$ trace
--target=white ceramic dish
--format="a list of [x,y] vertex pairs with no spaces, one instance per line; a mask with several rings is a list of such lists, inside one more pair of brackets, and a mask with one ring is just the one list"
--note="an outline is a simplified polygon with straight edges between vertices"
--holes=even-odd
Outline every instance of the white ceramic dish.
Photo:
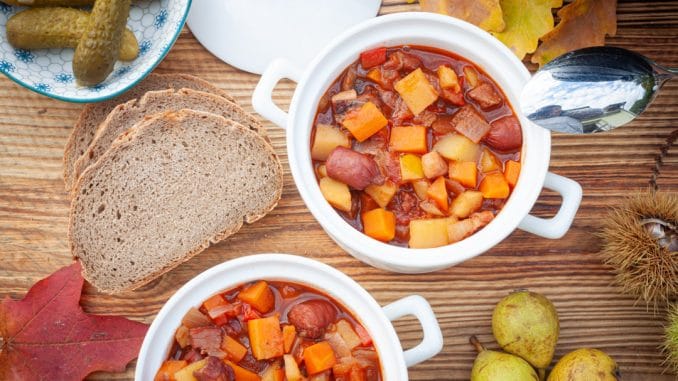
[[[350,254],[375,267],[405,273],[420,273],[438,270],[460,263],[483,253],[504,239],[517,227],[540,236],[553,239],[562,237],[569,229],[581,201],[582,189],[576,182],[548,172],[550,153],[550,133],[528,121],[517,106],[520,93],[530,76],[524,65],[503,45],[488,33],[470,24],[451,17],[427,13],[401,13],[375,18],[359,25],[338,37],[319,54],[304,73],[286,60],[276,60],[266,69],[252,97],[253,108],[264,117],[287,130],[287,148],[292,175],[300,193],[307,206],[331,238]],[[433,249],[409,249],[386,244],[368,237],[347,224],[322,196],[313,169],[310,154],[310,134],[319,99],[330,85],[346,67],[357,59],[360,52],[380,46],[396,46],[406,44],[429,46],[453,52],[479,65],[502,88],[521,120],[523,136],[522,167],[518,183],[503,209],[490,224],[470,237],[457,243]],[[548,219],[539,218],[528,214],[536,201],[543,187],[556,191],[562,196],[562,204],[555,217]],[[274,86],[282,78],[288,78],[298,82],[288,113],[284,112],[273,103],[271,96]]]
[[[261,254],[239,258],[218,265],[198,275],[179,289],[162,308],[151,325],[142,345],[135,372],[135,380],[152,380],[160,366],[167,356],[176,330],[186,312],[192,307],[197,307],[206,299],[216,293],[255,280],[276,280],[300,283],[321,291],[344,305],[364,326],[371,335],[381,360],[383,380],[402,381],[408,380],[407,368],[435,356],[442,348],[443,342],[441,331],[430,305],[421,296],[410,296],[394,302],[383,308],[359,285],[346,275],[331,267],[311,259],[297,256],[280,254]],[[391,321],[406,315],[413,315],[420,321],[423,331],[423,341],[413,348],[403,351]]]
[[300,67],[305,67],[322,48],[335,36],[352,26],[376,15],[382,0],[262,0],[252,1],[230,0],[201,0],[194,3],[188,17],[188,25],[199,42],[220,59],[242,70],[260,74],[274,58],[287,58]]
[[64,101],[83,103],[103,101],[114,97],[128,90],[152,71],[168,53],[182,29],[192,0],[145,0],[132,2],[127,25],[134,33],[139,43],[139,56],[132,62],[117,62],[113,71],[105,81],[95,86],[89,87],[77,86],[72,70],[73,48],[28,50],[16,49],[9,44],[6,35],[6,25],[8,18],[25,7],[10,6],[0,2],[0,72],[18,84],[38,93]]

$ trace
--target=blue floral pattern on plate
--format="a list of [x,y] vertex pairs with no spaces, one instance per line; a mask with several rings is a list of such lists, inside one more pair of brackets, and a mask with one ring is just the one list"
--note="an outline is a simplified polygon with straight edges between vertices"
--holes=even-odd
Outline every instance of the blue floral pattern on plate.
[[8,43],[6,33],[6,24],[9,17],[25,8],[10,6],[0,2],[0,72],[21,85],[27,88],[50,97],[73,102],[94,102],[109,99],[129,89],[146,76],[162,60],[174,43],[184,24],[192,0],[146,0],[133,2],[127,25],[134,33],[140,45],[139,57],[132,62],[117,62],[113,72],[103,83],[92,87],[82,87],[77,85],[73,75],[72,67],[73,49],[47,49],[33,50],[15,49]]

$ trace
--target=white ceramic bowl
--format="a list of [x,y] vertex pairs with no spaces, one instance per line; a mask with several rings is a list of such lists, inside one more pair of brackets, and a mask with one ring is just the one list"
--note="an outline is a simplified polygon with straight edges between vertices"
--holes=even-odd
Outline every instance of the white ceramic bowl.
[[[150,327],[142,345],[135,372],[135,380],[152,380],[160,366],[169,354],[175,331],[180,325],[183,317],[191,307],[198,307],[204,300],[218,292],[230,289],[254,280],[274,280],[295,282],[323,292],[345,306],[371,335],[381,361],[383,379],[390,381],[408,381],[407,368],[433,357],[442,350],[443,340],[439,325],[428,302],[420,296],[410,296],[394,302],[382,308],[360,285],[338,270],[314,260],[298,256],[279,254],[261,254],[239,258],[218,265],[198,275],[178,290],[162,308]],[[407,315],[414,315],[419,321],[423,330],[423,342],[404,352],[391,321]]]
[[[287,148],[291,170],[298,189],[307,206],[331,238],[350,254],[361,260],[378,268],[407,273],[420,273],[443,269],[474,257],[486,251],[507,237],[516,227],[547,238],[561,238],[569,229],[581,201],[582,189],[576,182],[548,172],[550,153],[550,132],[535,125],[519,112],[518,101],[520,93],[530,76],[528,71],[513,53],[488,33],[470,24],[454,18],[435,14],[419,12],[393,14],[372,19],[349,30],[336,39],[317,56],[303,73],[287,61],[279,60],[272,63],[263,75],[253,95],[252,101],[255,110],[264,117],[287,130]],[[323,198],[316,180],[310,155],[310,134],[319,99],[342,71],[358,58],[360,52],[380,46],[396,46],[405,44],[434,47],[453,52],[473,62],[490,75],[503,90],[521,120],[523,137],[522,168],[518,182],[510,198],[495,219],[483,229],[463,241],[442,247],[429,249],[409,249],[386,244],[373,239],[351,227]],[[555,217],[548,219],[528,215],[543,187],[554,190],[562,196],[562,204]],[[271,94],[276,83],[283,78],[288,78],[299,82],[287,114],[273,103]]]
[[28,50],[13,48],[6,39],[6,21],[14,14],[26,8],[6,5],[0,1],[0,72],[15,82],[33,91],[59,100],[82,103],[103,101],[114,97],[128,90],[152,71],[167,54],[178,37],[182,29],[192,0],[145,0],[132,2],[127,27],[133,31],[139,43],[139,56],[131,62],[117,62],[113,71],[105,81],[95,86],[89,87],[77,86],[72,69],[72,61],[74,52],[73,48]]

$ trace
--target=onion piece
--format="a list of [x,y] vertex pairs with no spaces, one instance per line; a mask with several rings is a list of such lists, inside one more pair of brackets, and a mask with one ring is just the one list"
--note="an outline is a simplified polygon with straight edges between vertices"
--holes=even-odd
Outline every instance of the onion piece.
[[347,344],[338,332],[334,331],[335,332],[327,332],[324,338],[330,345],[334,351],[336,356],[341,359],[344,358],[351,358],[351,350]]
[[196,308],[192,307],[186,314],[182,320],[182,324],[188,328],[196,328],[203,327],[211,325],[210,319]]

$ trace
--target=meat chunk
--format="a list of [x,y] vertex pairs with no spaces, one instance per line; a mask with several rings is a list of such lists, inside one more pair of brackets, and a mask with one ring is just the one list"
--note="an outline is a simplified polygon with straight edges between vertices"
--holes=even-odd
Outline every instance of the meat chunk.
[[492,85],[487,83],[483,83],[478,86],[474,88],[467,93],[469,97],[477,102],[483,110],[488,110],[498,106],[503,102],[502,98],[497,93]]
[[522,132],[519,120],[514,116],[505,116],[491,123],[491,128],[485,137],[484,140],[488,145],[500,151],[507,152],[515,151],[521,147],[522,143]]
[[380,151],[374,157],[381,172],[384,176],[396,184],[401,184],[401,172],[399,158],[397,154],[392,152]]
[[439,93],[441,98],[445,99],[449,103],[456,106],[462,106],[466,103],[464,97],[463,93],[461,91],[457,92],[454,91],[450,88],[443,88]]
[[432,151],[422,156],[422,166],[424,174],[427,178],[432,179],[437,177],[442,176],[448,173],[448,165],[444,158],[436,151]]
[[451,243],[460,241],[468,237],[493,220],[494,214],[490,211],[484,211],[480,212],[474,213],[468,218],[457,222],[448,226],[448,241]]
[[451,122],[457,132],[465,136],[476,144],[487,134],[491,127],[479,113],[470,105],[462,107],[462,108],[454,114]]
[[202,353],[208,353],[220,351],[220,348],[222,340],[222,330],[216,327],[199,327],[189,329],[190,343],[192,347],[201,350]]
[[348,115],[351,112],[360,108],[367,101],[360,99],[358,99],[356,91],[351,89],[337,93],[331,99],[332,109],[337,123],[341,123]]
[[313,339],[319,338],[324,334],[327,327],[336,320],[337,312],[334,306],[326,300],[318,299],[313,299],[294,305],[288,313],[287,317],[290,323],[295,326],[296,330],[301,336]]
[[206,360],[206,364],[200,369],[193,372],[193,375],[197,381],[235,381],[235,375],[233,369],[218,358],[210,355]]
[[450,115],[439,115],[435,121],[433,122],[431,126],[434,132],[439,135],[444,135],[455,131],[453,122],[453,117]]
[[431,127],[434,122],[436,121],[437,117],[436,113],[433,112],[428,110],[423,111],[413,118],[413,122],[418,125],[422,125],[427,127]]
[[366,140],[362,142],[355,142],[353,146],[353,150],[357,152],[372,155],[377,155],[379,152],[387,149],[389,139],[388,136],[388,130],[384,128],[379,131]]
[[391,118],[394,125],[399,125],[408,120],[411,120],[414,116],[402,98],[398,97],[395,104]]
[[383,68],[389,70],[396,70],[398,71],[403,70],[408,72],[416,69],[421,65],[421,61],[416,57],[412,55],[404,53],[401,51],[395,51],[389,55],[387,61],[383,64]]
[[341,83],[341,90],[344,91],[354,89],[355,81],[357,77],[357,64],[352,64],[346,71],[346,73]]
[[344,183],[358,190],[362,190],[366,187],[372,184],[383,184],[384,179],[375,161],[372,157],[354,151],[344,147],[336,147],[330,154],[325,163],[328,176],[333,179]]

